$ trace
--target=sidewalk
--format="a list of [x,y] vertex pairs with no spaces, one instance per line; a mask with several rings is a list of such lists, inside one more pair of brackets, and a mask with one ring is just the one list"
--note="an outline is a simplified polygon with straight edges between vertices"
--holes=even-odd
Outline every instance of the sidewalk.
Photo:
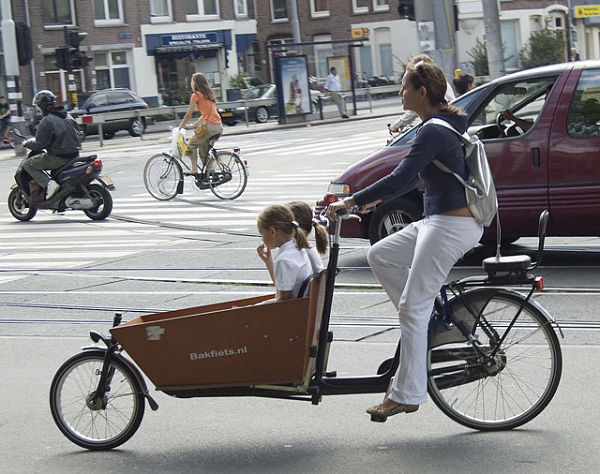
[[[347,122],[391,116],[397,116],[403,112],[398,96],[372,101],[372,111],[369,110],[367,101],[357,101],[357,115],[351,115],[349,119],[343,119],[339,116],[335,106],[326,106],[324,112],[325,119],[321,120],[318,114],[309,114],[305,122],[286,124],[279,124],[275,119],[263,124],[251,122],[247,125],[240,121],[234,126],[224,126],[224,135],[240,135],[280,129],[287,129],[323,125],[341,122]],[[101,146],[98,136],[89,136],[82,145],[82,155],[125,146],[129,146],[133,143],[142,146],[163,141],[168,142],[169,138],[168,129],[179,124],[172,121],[150,123],[145,134],[139,138],[129,137],[125,139],[109,140],[103,140],[103,146]],[[16,156],[13,148],[0,149],[0,161],[15,159],[22,159],[22,156]],[[348,113],[352,114],[352,103],[347,104]]]

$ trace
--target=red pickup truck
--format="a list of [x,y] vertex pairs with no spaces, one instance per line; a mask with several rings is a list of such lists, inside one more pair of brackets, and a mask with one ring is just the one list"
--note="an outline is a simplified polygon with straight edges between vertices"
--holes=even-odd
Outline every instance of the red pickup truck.
[[[550,212],[548,235],[561,236],[600,236],[600,60],[552,65],[518,72],[482,85],[452,102],[469,114],[469,133],[478,135],[484,144],[497,188],[502,228],[503,243],[510,243],[523,236],[536,236],[539,212],[547,208]],[[342,231],[345,237],[368,238],[373,243],[422,216],[422,188],[418,187],[403,195],[389,197],[359,223],[350,220]],[[350,167],[330,183],[328,191],[343,197],[362,189],[390,172],[406,154],[417,131],[415,127]],[[495,223],[486,230],[482,241],[495,241]],[[500,112],[509,110],[515,121],[504,119]],[[324,208],[323,200],[317,202],[316,215]]]

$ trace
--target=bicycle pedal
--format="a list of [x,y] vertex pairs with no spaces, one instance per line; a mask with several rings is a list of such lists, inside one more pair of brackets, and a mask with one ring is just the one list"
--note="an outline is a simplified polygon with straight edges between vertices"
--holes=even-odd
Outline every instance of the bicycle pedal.
[[370,421],[373,422],[382,423],[386,421],[388,416],[376,414],[372,414],[371,416],[370,414]]

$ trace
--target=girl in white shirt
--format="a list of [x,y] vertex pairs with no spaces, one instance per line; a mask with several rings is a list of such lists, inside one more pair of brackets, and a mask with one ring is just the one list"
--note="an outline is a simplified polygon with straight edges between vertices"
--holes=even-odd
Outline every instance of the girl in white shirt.
[[[258,255],[264,262],[275,285],[277,301],[299,297],[298,292],[304,280],[313,273],[310,261],[306,251],[309,246],[306,234],[300,228],[289,208],[282,205],[272,205],[262,210],[257,219],[257,226],[263,241],[257,248]],[[274,248],[280,248],[274,259],[271,253]]]
[[311,263],[313,273],[318,273],[325,268],[321,256],[325,254],[327,250],[329,242],[328,233],[326,227],[320,224],[317,220],[313,219],[313,210],[306,202],[300,201],[292,201],[287,204],[293,214],[301,229],[309,236],[314,228],[316,248],[309,244],[307,251],[308,256]]

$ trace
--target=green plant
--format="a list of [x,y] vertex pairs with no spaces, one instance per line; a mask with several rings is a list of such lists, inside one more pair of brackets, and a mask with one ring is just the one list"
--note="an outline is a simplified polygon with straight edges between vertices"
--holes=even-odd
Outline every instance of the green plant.
[[488,56],[486,47],[484,43],[478,38],[477,38],[475,46],[467,53],[472,59],[471,63],[472,63],[475,76],[485,76],[489,75]]
[[248,87],[248,83],[250,78],[250,74],[246,72],[240,71],[238,73],[230,77],[230,88],[245,89]]
[[532,33],[530,37],[527,45],[522,48],[519,55],[522,67],[526,69],[539,66],[558,63],[563,61],[564,47],[564,40],[560,32],[546,27],[541,30]]

